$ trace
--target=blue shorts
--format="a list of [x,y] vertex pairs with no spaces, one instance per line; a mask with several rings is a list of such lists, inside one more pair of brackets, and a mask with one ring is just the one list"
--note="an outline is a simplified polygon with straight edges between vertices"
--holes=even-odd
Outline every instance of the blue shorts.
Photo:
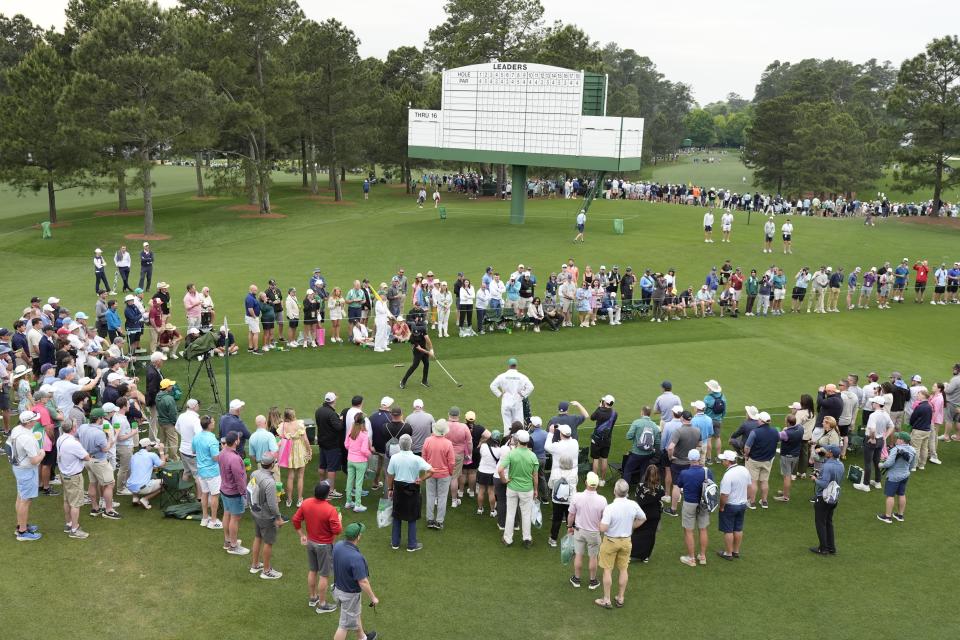
[[320,458],[318,468],[326,470],[328,472],[335,472],[341,470],[342,466],[342,452],[340,448],[332,449],[319,448],[319,455]]
[[909,478],[904,478],[903,480],[895,481],[886,480],[884,487],[884,494],[886,497],[903,496],[905,495],[906,488]]
[[39,479],[38,466],[33,466],[29,468],[23,468],[18,466],[13,468],[14,473],[16,480],[18,497],[22,500],[29,500],[38,497]]
[[713,434],[712,432],[713,437],[720,437],[721,433],[722,425],[722,419],[718,419],[712,419],[713,430]]
[[729,533],[742,532],[743,528],[745,512],[747,508],[747,504],[735,505],[728,504],[724,506],[723,511],[718,511],[719,517],[719,530],[724,533]]
[[583,233],[585,225],[581,224],[577,224],[576,226],[578,231],[581,233]]
[[349,321],[361,319],[361,308],[357,307],[349,307],[349,305],[347,309],[348,315],[348,319]]
[[245,509],[245,501],[243,496],[229,496],[221,494],[220,498],[225,511],[229,512],[230,514],[238,516],[242,515]]

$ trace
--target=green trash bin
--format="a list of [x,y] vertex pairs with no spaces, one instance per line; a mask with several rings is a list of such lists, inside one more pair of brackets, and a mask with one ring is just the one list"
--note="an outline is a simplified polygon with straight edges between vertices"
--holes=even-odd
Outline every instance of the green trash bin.
[[440,208],[439,206],[439,216],[441,220],[446,220],[447,218],[447,212],[445,208],[446,207],[441,206]]
[[51,223],[48,221],[43,221],[40,223],[42,234],[42,239],[48,239],[52,238]]
[[624,234],[624,219],[613,219],[613,229],[615,234],[620,235]]

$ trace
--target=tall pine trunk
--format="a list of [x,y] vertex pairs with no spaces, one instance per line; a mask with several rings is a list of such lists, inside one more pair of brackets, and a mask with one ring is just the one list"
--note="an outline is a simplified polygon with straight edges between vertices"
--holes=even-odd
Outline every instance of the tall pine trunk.
[[[305,189],[308,185],[308,169],[307,164],[308,160],[307,149],[307,141],[305,135],[301,134],[300,143],[301,141],[301,163],[302,185]],[[313,193],[316,193],[315,189]],[[311,161],[312,163],[312,156]]]
[[142,166],[141,170],[143,186],[144,220],[144,234],[149,236],[153,234],[154,230],[154,217],[152,197],[152,176],[151,178],[152,167],[150,163],[150,156],[148,150],[141,151],[141,158]]
[[118,211],[125,212],[129,210],[127,196],[126,173],[124,166],[117,169],[116,177],[117,183],[118,205]]
[[319,189],[317,173],[316,150],[316,146],[311,135],[309,147],[309,162],[310,184],[310,189],[312,194],[315,195],[319,194]]
[[252,140],[249,144],[249,157],[245,162],[245,188],[247,195],[248,205],[254,206],[258,204],[256,181],[256,156]]
[[205,197],[205,193],[202,169],[203,156],[202,152],[198,151],[195,157],[195,165],[197,188],[197,197],[201,198]]
[[56,198],[53,180],[49,178],[47,182],[48,206],[48,216],[51,223],[57,223],[57,217]]

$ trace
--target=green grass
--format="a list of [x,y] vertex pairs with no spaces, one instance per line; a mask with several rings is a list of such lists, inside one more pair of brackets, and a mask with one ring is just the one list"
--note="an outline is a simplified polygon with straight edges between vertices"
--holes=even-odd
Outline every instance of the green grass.
[[[475,517],[468,503],[449,515],[444,533],[420,531],[426,548],[420,554],[393,553],[384,532],[371,528],[362,542],[382,605],[375,614],[364,608],[365,623],[392,638],[453,637],[492,627],[487,636],[535,638],[622,636],[642,624],[645,635],[672,633],[687,612],[696,614],[696,638],[733,624],[744,638],[799,637],[856,638],[869,628],[875,637],[944,637],[953,617],[947,605],[897,608],[896,625],[878,624],[876,602],[900,602],[904,594],[950,594],[953,584],[943,560],[957,556],[958,542],[943,526],[960,485],[951,467],[960,463],[960,453],[948,445],[942,467],[931,467],[911,483],[907,525],[885,526],[874,520],[882,498],[847,490],[837,515],[839,557],[815,558],[805,550],[816,539],[803,485],[795,502],[748,514],[743,561],[690,569],[677,562],[683,543],[678,521],[665,518],[652,563],[632,569],[627,609],[607,613],[591,604],[595,593],[572,589],[544,530],[535,532],[535,549],[502,548],[491,519]],[[794,256],[760,254],[761,226],[738,215],[733,245],[705,245],[700,238],[701,210],[631,202],[597,202],[591,211],[586,245],[571,245],[576,202],[531,201],[525,226],[510,226],[505,203],[446,197],[449,219],[441,223],[432,209],[418,210],[400,188],[376,187],[370,202],[361,201],[356,181],[349,181],[347,206],[309,199],[294,185],[278,185],[273,204],[287,219],[241,219],[230,201],[196,202],[186,194],[157,197],[156,228],[173,239],[155,242],[156,278],[172,282],[175,301],[188,281],[210,286],[219,311],[237,328],[247,285],[272,279],[303,291],[313,267],[321,265],[329,285],[348,286],[356,276],[385,281],[401,265],[409,274],[430,269],[451,280],[459,269],[477,278],[488,263],[505,272],[522,260],[542,279],[570,256],[584,264],[677,270],[680,284],[698,284],[709,269],[727,258],[748,269],[782,263],[791,275],[802,265],[867,266],[902,257],[955,261],[958,233],[951,229],[890,221],[872,230],[847,220],[796,219]],[[271,405],[293,406],[301,417],[310,417],[327,389],[344,398],[360,392],[372,407],[387,392],[406,409],[419,396],[436,416],[453,404],[477,411],[481,424],[496,425],[499,409],[487,386],[512,354],[538,387],[532,398],[535,413],[549,417],[558,400],[577,399],[589,407],[611,392],[625,421],[654,399],[665,377],[687,403],[704,394],[703,380],[716,377],[723,385],[733,414],[752,403],[778,413],[800,395],[849,372],[921,372],[926,382],[945,378],[955,357],[946,341],[956,328],[956,309],[907,304],[886,311],[790,316],[775,319],[695,320],[658,325],[641,322],[540,334],[520,333],[435,341],[437,353],[465,387],[457,390],[437,369],[431,373],[432,389],[395,387],[409,352],[403,346],[383,355],[344,346],[231,360],[231,396],[246,399],[248,425]],[[219,534],[124,506],[121,523],[81,517],[92,538],[82,543],[62,536],[60,498],[41,498],[31,516],[48,534],[34,545],[0,544],[5,628],[17,636],[34,628],[52,596],[60,621],[71,621],[75,638],[127,638],[136,623],[139,638],[223,637],[263,630],[293,638],[331,637],[337,616],[318,617],[305,607],[305,566],[295,534],[284,529],[274,557],[285,578],[270,584],[248,575],[244,560],[222,554]],[[38,214],[11,216],[4,220],[0,280],[5,324],[13,319],[31,295],[59,295],[70,310],[93,310],[91,251],[101,245],[107,253],[143,225],[138,218],[94,218],[95,205],[62,212],[72,226],[55,230],[51,241],[29,228]],[[9,467],[1,465],[0,495],[10,525],[13,497]],[[184,364],[170,361],[166,373],[183,381]],[[625,218],[626,235],[612,234],[612,219]],[[252,542],[252,524],[246,519],[240,537]],[[374,524],[373,510],[355,519]],[[624,449],[618,427],[616,459]],[[182,323],[182,308],[174,304],[174,318]],[[714,521],[711,548],[720,544]]]

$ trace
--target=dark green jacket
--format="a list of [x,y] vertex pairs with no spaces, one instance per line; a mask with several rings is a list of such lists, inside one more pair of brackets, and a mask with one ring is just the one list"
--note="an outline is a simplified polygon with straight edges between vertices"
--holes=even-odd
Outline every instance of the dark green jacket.
[[176,424],[178,417],[178,411],[176,401],[172,392],[164,390],[158,393],[156,399],[156,407],[158,418],[158,424],[165,425],[172,425]]

